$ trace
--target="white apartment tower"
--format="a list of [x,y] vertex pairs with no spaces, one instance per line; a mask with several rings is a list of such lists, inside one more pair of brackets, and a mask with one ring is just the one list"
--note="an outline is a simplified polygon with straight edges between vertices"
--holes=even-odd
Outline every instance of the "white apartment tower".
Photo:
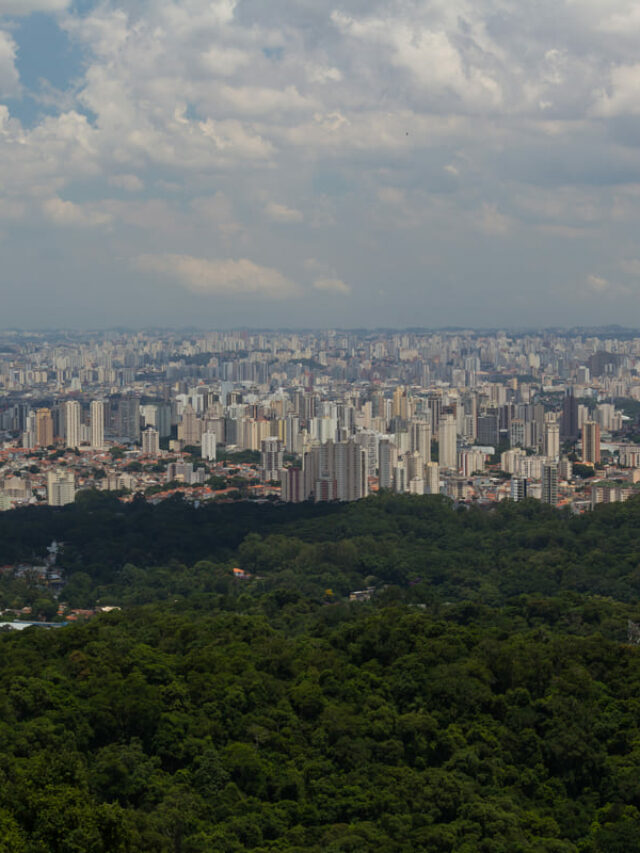
[[545,423],[544,434],[544,456],[552,461],[556,461],[559,459],[560,451],[559,428],[559,423],[549,421]]
[[79,447],[81,442],[81,405],[77,400],[66,401],[65,408],[65,441],[66,447],[74,449]]
[[62,506],[74,502],[75,498],[75,479],[72,471],[49,471],[47,475],[47,501],[50,506]]
[[208,461],[215,461],[216,459],[218,437],[216,432],[207,432],[202,433],[201,442],[201,456]]
[[427,462],[431,459],[431,426],[429,422],[425,421],[414,421],[409,425],[410,437],[410,448],[412,452],[418,451]]
[[439,467],[457,471],[457,441],[456,420],[454,415],[450,414],[446,414],[441,417],[439,428]]
[[158,430],[151,426],[148,426],[142,433],[142,450],[145,455],[156,456],[159,454],[159,435]]
[[440,481],[439,466],[437,462],[432,461],[425,464],[425,493],[430,494],[439,494],[440,490]]
[[100,450],[104,449],[104,405],[103,401],[92,401],[90,407],[91,433],[91,445],[93,449]]

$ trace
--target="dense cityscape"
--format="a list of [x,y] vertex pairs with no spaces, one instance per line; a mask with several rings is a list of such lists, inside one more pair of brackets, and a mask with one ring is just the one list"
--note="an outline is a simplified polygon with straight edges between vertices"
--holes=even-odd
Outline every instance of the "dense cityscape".
[[353,501],[383,489],[397,493],[443,494],[458,502],[486,504],[529,497],[582,512],[601,502],[624,501],[640,487],[640,336],[617,328],[568,332],[398,331],[30,332],[4,332],[0,336],[0,509],[46,502],[54,507],[70,503],[84,490],[116,491],[125,502],[140,494],[154,503],[178,492],[190,500]]

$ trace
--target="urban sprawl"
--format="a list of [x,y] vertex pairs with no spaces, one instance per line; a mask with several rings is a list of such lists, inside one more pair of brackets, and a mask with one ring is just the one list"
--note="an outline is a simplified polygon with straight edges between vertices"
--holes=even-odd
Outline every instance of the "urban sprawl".
[[458,502],[489,503],[533,497],[580,513],[600,503],[625,500],[640,487],[640,335],[613,331],[516,333],[454,330],[450,332],[332,331],[296,332],[0,332],[0,510],[42,502],[61,507],[86,490],[108,490],[127,501],[141,495],[154,503],[178,493],[195,502],[211,500],[353,501],[383,489],[398,493],[443,494]]

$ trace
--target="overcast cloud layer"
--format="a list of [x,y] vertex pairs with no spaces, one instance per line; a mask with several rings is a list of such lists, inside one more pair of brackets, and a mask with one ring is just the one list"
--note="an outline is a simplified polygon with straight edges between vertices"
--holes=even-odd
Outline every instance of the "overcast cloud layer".
[[630,0],[432,0],[173,0],[127,0],[94,3],[86,0],[0,0],[0,280],[3,326],[185,325],[215,326],[540,325],[611,322],[640,326],[640,5]]

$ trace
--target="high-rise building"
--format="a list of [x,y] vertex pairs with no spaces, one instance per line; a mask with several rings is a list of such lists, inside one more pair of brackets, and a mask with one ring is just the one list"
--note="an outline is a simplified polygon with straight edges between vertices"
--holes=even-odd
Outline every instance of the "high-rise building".
[[378,446],[379,472],[379,489],[391,489],[393,481],[393,471],[397,461],[397,446],[387,439],[381,439]]
[[72,449],[79,448],[81,441],[81,404],[76,400],[71,400],[66,402],[65,407],[65,446]]
[[499,416],[496,412],[480,414],[477,419],[477,440],[480,445],[497,447],[499,443]]
[[98,451],[104,449],[104,402],[99,400],[91,401],[90,410],[91,432],[91,446]]
[[582,429],[582,456],[583,462],[595,465],[600,463],[601,456],[600,441],[600,427],[598,423],[592,420],[588,420],[584,422]]
[[446,414],[441,417],[439,427],[439,463],[440,467],[452,470],[457,470],[457,441],[456,420],[454,415],[450,414]]
[[439,466],[436,461],[426,462],[425,469],[425,493],[430,494],[439,494],[440,490],[440,479]]
[[406,390],[403,386],[399,386],[393,393],[392,408],[392,416],[406,421],[408,417],[408,399]]
[[527,496],[527,480],[525,477],[513,476],[510,482],[510,496],[513,501],[518,502],[524,500]]
[[260,478],[263,482],[276,481],[280,479],[280,473],[283,467],[284,451],[283,441],[276,437],[266,437],[261,442],[261,455]]
[[170,403],[162,403],[156,405],[155,426],[159,433],[159,438],[165,438],[170,437],[171,433],[172,417],[172,407]]
[[544,456],[550,460],[555,461],[559,460],[560,450],[560,445],[559,434],[560,436],[559,424],[556,422],[547,421],[544,426]]
[[367,451],[353,440],[336,443],[329,441],[311,448],[303,457],[305,492],[314,498],[316,502],[333,500],[352,501],[365,497],[368,493],[367,462]]
[[404,493],[408,491],[409,485],[409,480],[407,466],[405,459],[399,460],[393,472],[393,490],[397,493]]
[[307,499],[304,486],[304,474],[302,469],[290,467],[282,470],[281,477],[282,492],[281,496],[283,501],[295,503],[301,502]]
[[215,461],[217,457],[217,449],[218,437],[216,432],[203,432],[201,439],[201,456],[208,461]]
[[480,450],[471,448],[460,452],[459,457],[459,467],[461,472],[464,476],[468,477],[476,473],[483,473],[485,466],[485,453]]
[[50,409],[46,408],[41,408],[36,411],[35,422],[35,442],[37,446],[43,447],[47,447],[53,444],[53,421]]
[[337,489],[337,499],[341,501],[352,501],[368,496],[368,474],[367,451],[354,441],[348,440],[334,445],[335,470]]
[[182,418],[178,428],[178,439],[182,440],[187,446],[196,446],[200,445],[202,432],[202,421],[197,417],[196,413],[191,405],[187,404],[182,413]]
[[140,406],[138,398],[134,397],[124,397],[119,401],[118,412],[118,431],[120,436],[134,442],[140,442]]
[[49,471],[47,475],[47,501],[50,506],[62,506],[74,502],[75,498],[75,479],[72,471]]
[[153,456],[157,456],[159,452],[159,435],[158,430],[151,426],[148,426],[142,433],[142,452],[147,455]]
[[426,421],[414,421],[409,425],[410,441],[410,448],[412,452],[416,451],[420,453],[427,462],[431,459],[431,440],[432,436],[430,423]]
[[542,502],[555,506],[558,500],[558,465],[554,462],[549,462],[542,465],[542,479],[541,498]]
[[564,398],[561,425],[561,436],[562,440],[569,440],[573,441],[577,439],[579,430],[578,415],[578,403],[573,393],[573,389],[569,388]]

